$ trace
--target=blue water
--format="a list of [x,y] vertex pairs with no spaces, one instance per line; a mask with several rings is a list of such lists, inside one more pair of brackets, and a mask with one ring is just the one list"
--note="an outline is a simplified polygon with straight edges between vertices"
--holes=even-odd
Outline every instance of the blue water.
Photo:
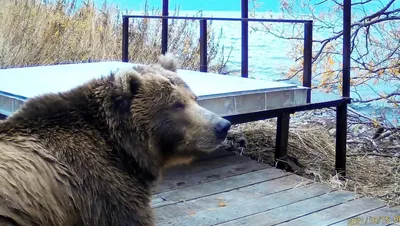
[[[261,31],[253,31],[250,29],[249,40],[249,77],[274,81],[284,79],[291,65],[295,64],[294,60],[288,55],[290,52],[290,42],[286,40],[278,38]],[[234,74],[239,74],[241,65],[241,22],[213,21],[212,26],[217,31],[223,30],[222,37],[219,43],[225,47],[225,57],[230,53],[227,69]],[[382,94],[400,90],[400,82],[386,82],[382,81],[375,84],[371,81],[366,85],[357,87],[357,91],[352,87],[351,97],[357,99],[361,96],[365,99],[377,97],[376,93]],[[389,105],[384,101],[378,101],[365,104],[352,104],[351,107],[371,117],[378,117],[384,112],[387,119],[393,123],[400,113],[399,109],[395,109]],[[242,17],[240,11],[227,11],[229,7],[222,11],[203,11],[202,16],[238,18]],[[329,37],[329,34],[319,31],[313,30],[314,38],[320,39],[324,37]],[[121,0],[112,0],[111,2],[115,4],[119,4],[120,8],[129,8],[127,1]],[[185,10],[180,12],[179,16],[188,16],[199,15],[197,11],[191,11]],[[170,14],[172,14],[173,6],[179,2],[170,1]],[[140,14],[141,11],[136,6],[134,10],[134,14]],[[287,82],[301,84],[298,79],[294,79]],[[276,11],[276,4],[268,4],[271,9]],[[283,17],[279,13],[274,13],[273,18]],[[339,91],[333,89],[333,93],[340,95]],[[378,6],[368,5],[373,10]],[[250,27],[258,22],[249,22]],[[322,93],[318,99],[325,95]],[[373,87],[375,91],[372,91],[370,87]],[[240,5],[238,0],[236,5]],[[297,19],[302,19],[300,15]],[[159,0],[160,4],[163,1]],[[199,10],[203,9],[200,6]],[[229,51],[232,47],[232,52]],[[314,77],[313,82],[316,82]]]
[[[241,8],[241,0],[203,0],[199,1],[177,0],[169,0],[169,5],[172,10],[175,6],[179,6],[180,10],[212,10],[216,11],[220,10],[227,11],[239,11]],[[106,0],[107,4],[111,4],[120,6],[123,10],[124,8],[137,10],[142,9],[145,3],[145,0]],[[258,0],[259,3],[261,3],[259,10],[264,11],[271,10],[275,11],[279,11],[280,4],[280,0]],[[149,6],[157,8],[161,8],[163,1],[161,0],[146,0]],[[105,0],[93,0],[98,5],[103,4]]]
[[[272,36],[260,31],[250,31],[249,36],[249,77],[274,81],[283,79],[291,65],[295,64],[294,60],[288,55],[290,51],[290,45],[289,41]],[[234,71],[234,73],[239,74],[241,65],[241,31],[240,22],[214,21],[212,23],[214,29],[218,31],[222,29],[223,33],[220,42],[225,48],[225,55],[228,56],[230,47],[234,48],[229,59],[228,71]],[[356,87],[357,89],[352,88],[351,97],[357,99],[361,96],[365,99],[373,98],[377,97],[376,93],[382,94],[385,93],[390,93],[394,91],[399,91],[400,81],[392,81],[388,82],[382,81],[376,84],[372,81],[365,85]],[[352,104],[351,107],[371,117],[380,117],[382,113],[385,113],[387,119],[392,123],[397,119],[400,112],[399,109],[395,109],[385,101],[380,101],[363,104]],[[215,11],[204,11],[202,16],[223,17],[237,18],[241,16],[239,12]],[[180,16],[193,16],[197,11],[181,11]],[[329,35],[321,32],[314,31],[314,38],[323,37]],[[301,84],[300,80],[294,79],[289,81],[290,83]],[[334,93],[340,95],[339,91],[333,90]],[[324,96],[323,91],[319,95]],[[255,25],[256,22],[249,22]],[[369,87],[373,87],[374,91]]]

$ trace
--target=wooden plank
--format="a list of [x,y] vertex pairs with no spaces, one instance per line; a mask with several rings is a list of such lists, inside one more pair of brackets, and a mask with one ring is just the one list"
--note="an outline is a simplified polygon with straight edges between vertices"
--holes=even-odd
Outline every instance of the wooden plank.
[[290,173],[286,172],[274,168],[265,169],[256,171],[250,173],[238,175],[231,177],[215,181],[213,181],[188,187],[160,193],[153,195],[152,203],[154,208],[166,205],[170,205],[176,203],[190,200],[219,193],[224,192],[260,183],[278,178],[283,177],[290,175]]
[[152,202],[154,208],[194,199],[215,194],[232,190],[251,185],[278,178],[290,175],[290,173],[280,170],[273,168],[266,169],[260,170],[253,172],[239,175],[219,180],[201,184],[181,189],[160,193],[153,196],[153,200],[159,200],[160,197],[164,201],[160,203],[156,201]]
[[211,208],[215,208],[219,201],[230,203],[230,205],[240,205],[241,202],[247,201],[251,199],[255,200],[260,197],[269,195],[291,189],[297,186],[304,186],[308,184],[313,183],[309,180],[305,180],[297,175],[288,175],[290,176],[282,177],[277,179],[271,180],[253,185],[240,188],[225,192],[220,193],[205,197],[202,197],[191,202],[185,202],[192,204],[184,205],[173,205],[162,207],[160,207],[161,214],[163,218],[179,217],[183,215],[187,215],[187,212],[197,212],[206,210]]
[[345,226],[368,225],[395,225],[399,223],[400,223],[400,207],[398,206],[396,207],[383,207],[376,210],[370,211],[344,220],[334,224],[331,225],[333,226]]
[[239,218],[235,217],[228,222],[220,224],[225,226],[248,225],[256,226],[275,225],[287,221],[295,219],[313,212],[319,211],[339,204],[351,200],[361,196],[350,192],[333,191],[333,192],[312,198],[302,201],[291,204],[267,211],[248,216],[243,218]]
[[199,157],[199,161],[205,161],[216,158],[225,157],[232,155],[235,155],[234,152],[223,150],[225,149],[220,149],[218,150],[217,150],[211,153],[205,155],[200,158]]
[[311,180],[301,177],[297,175],[292,174],[285,177],[282,177],[257,184],[237,189],[242,193],[244,193],[243,192],[256,194],[260,196],[264,196],[280,192],[297,187],[302,186],[304,186],[313,183]]
[[[309,185],[298,187],[284,191],[265,196],[253,198],[246,198],[242,199],[241,196],[245,195],[250,193],[236,193],[238,192],[221,194],[213,196],[178,204],[164,208],[156,209],[156,218],[158,225],[213,225],[231,220],[232,219],[250,215],[261,211],[265,211],[307,199],[327,193],[329,189],[326,185],[313,183]],[[225,202],[226,206],[219,206],[219,200],[216,200],[216,196],[222,198]],[[180,217],[172,217],[177,215],[176,212],[181,212],[185,213],[186,210],[187,215]],[[199,209],[201,206],[203,210],[195,213],[193,210]]]
[[318,226],[323,225],[328,225],[336,223],[352,217],[364,212],[373,210],[382,207],[386,205],[386,203],[382,201],[376,199],[364,197],[356,200],[347,202],[318,212],[312,213],[303,217],[298,218],[285,223],[277,224],[281,226],[290,225],[302,226],[303,225],[309,226],[314,225]]
[[218,168],[214,169],[210,169],[203,171],[195,173],[189,174],[184,174],[171,178],[164,179],[161,184],[154,188],[153,193],[154,194],[183,188],[193,186],[193,185],[205,183],[222,179],[258,170],[267,168],[271,168],[265,164],[258,163],[254,161],[248,161],[250,162],[241,163]]
[[211,159],[207,160],[199,160],[192,163],[188,165],[183,165],[175,166],[166,170],[163,174],[162,178],[163,180],[172,178],[186,174],[191,174],[199,172],[206,170],[220,168],[226,166],[237,164],[239,163],[252,162],[256,164],[257,162],[248,158],[242,156],[234,155],[228,155],[230,156],[225,156]]

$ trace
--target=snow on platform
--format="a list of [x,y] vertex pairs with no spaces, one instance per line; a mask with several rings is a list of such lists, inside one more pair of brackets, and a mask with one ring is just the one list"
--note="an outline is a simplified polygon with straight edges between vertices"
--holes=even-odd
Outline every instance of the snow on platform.
[[[292,106],[305,104],[307,88],[285,83],[251,79],[211,73],[204,73],[195,71],[179,70],[178,73],[188,84],[191,88],[199,97],[199,104],[212,111],[223,116]],[[0,114],[8,116],[17,110],[23,103],[27,99],[41,94],[67,91],[92,79],[100,77],[118,69],[135,66],[131,63],[117,62],[98,62],[94,63],[87,63],[32,67],[6,69],[0,70]]]

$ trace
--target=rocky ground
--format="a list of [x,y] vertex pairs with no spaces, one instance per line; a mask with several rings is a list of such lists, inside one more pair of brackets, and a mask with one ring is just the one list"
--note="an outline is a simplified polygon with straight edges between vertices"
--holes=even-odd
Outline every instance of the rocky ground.
[[[374,121],[350,110],[348,117],[348,128],[347,171],[347,176],[345,180],[341,180],[334,174],[335,154],[335,110],[327,109],[297,113],[291,119],[289,139],[289,169],[297,174],[320,182],[327,183],[336,188],[354,191],[369,196],[378,197],[394,205],[400,205],[400,133],[398,128],[380,126]],[[274,165],[275,134],[276,120],[271,119],[238,125],[233,127],[225,148],[264,163]]]

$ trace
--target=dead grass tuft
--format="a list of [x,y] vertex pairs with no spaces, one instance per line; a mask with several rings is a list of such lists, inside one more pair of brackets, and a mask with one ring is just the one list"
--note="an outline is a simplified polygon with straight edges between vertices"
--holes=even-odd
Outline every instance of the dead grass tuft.
[[[288,153],[290,158],[298,161],[297,164],[300,168],[295,173],[319,182],[326,183],[335,188],[353,191],[368,196],[377,197],[396,205],[400,204],[400,159],[395,157],[368,156],[356,155],[347,157],[347,179],[343,181],[338,179],[337,175],[334,174],[335,152],[335,142],[334,137],[330,135],[327,128],[316,123],[310,124],[298,123],[294,122],[290,128]],[[257,161],[272,165],[274,165],[275,135],[276,120],[266,120],[239,125],[235,126],[232,130],[231,148],[237,153],[249,156]]]
[[[51,0],[47,1],[35,0],[24,0],[18,1],[0,0],[0,62],[1,68],[20,67],[29,66],[112,60],[121,61],[122,45],[122,23],[121,18],[122,12],[117,8],[111,5],[107,5],[105,0],[102,8],[96,8],[93,2],[89,0],[78,6],[76,0]],[[154,62],[161,51],[161,20],[131,20],[129,37],[130,41],[130,62],[145,63]],[[198,21],[176,21],[170,21],[169,30],[169,50],[176,55],[183,63],[180,68],[197,70],[199,66],[199,42],[197,41]],[[219,37],[209,24],[208,42],[209,70],[218,71],[224,67],[226,61],[219,45]],[[155,9],[149,10],[147,3],[145,9],[141,12],[136,11],[128,14],[161,15],[160,10]],[[179,11],[178,7],[172,15],[177,15]]]

